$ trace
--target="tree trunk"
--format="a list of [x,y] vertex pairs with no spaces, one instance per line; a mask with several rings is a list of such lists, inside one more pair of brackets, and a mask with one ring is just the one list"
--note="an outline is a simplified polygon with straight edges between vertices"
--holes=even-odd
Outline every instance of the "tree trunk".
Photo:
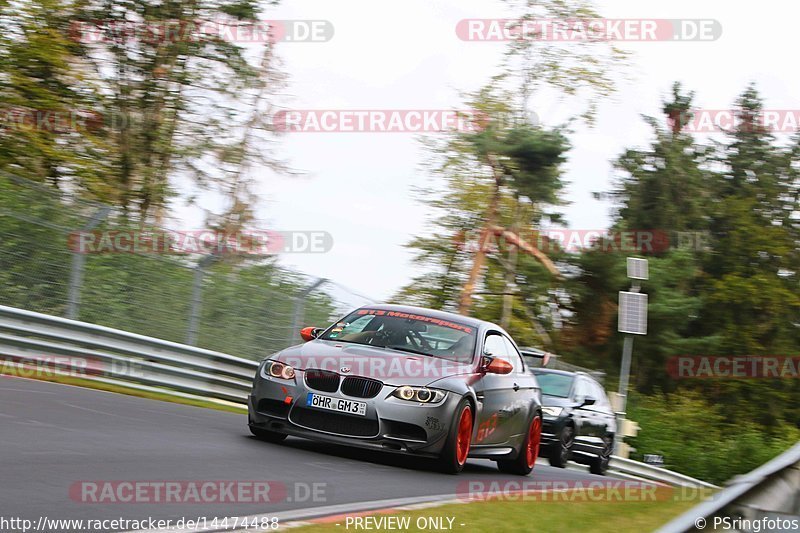
[[495,225],[500,199],[500,180],[497,176],[495,179],[495,186],[484,226],[479,237],[479,243],[468,278],[462,291],[459,307],[459,313],[466,316],[470,310],[472,302],[472,296],[482,268],[485,261],[486,249],[489,237],[494,234],[488,229]]

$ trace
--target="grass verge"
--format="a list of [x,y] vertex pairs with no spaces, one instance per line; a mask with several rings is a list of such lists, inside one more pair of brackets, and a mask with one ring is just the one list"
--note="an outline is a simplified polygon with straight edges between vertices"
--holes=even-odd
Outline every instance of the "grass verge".
[[[637,533],[652,531],[700,502],[699,497],[685,500],[647,501],[570,501],[566,496],[564,501],[490,501],[448,505],[413,511],[400,511],[389,514],[354,514],[349,516],[350,522],[343,516],[329,522],[300,527],[291,531],[298,533],[308,533],[357,530],[367,530],[363,525],[359,528],[353,521],[359,517],[363,519],[369,516],[372,520],[369,530],[374,532],[391,531],[397,533],[435,530],[441,528],[431,527],[440,518],[443,528],[451,531],[504,533],[509,532],[556,532],[573,531],[590,532]],[[392,522],[376,522],[383,517],[394,517]]]

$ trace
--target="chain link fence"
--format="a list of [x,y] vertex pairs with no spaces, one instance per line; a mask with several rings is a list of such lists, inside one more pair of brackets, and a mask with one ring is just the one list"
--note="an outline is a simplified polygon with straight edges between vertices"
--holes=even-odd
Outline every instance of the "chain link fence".
[[316,279],[279,267],[273,257],[181,255],[161,253],[80,253],[69,243],[75,232],[96,231],[109,232],[138,230],[126,223],[124,213],[101,204],[84,201],[71,194],[67,187],[56,188],[0,174],[0,301],[4,305],[65,317],[244,357],[257,359],[298,342],[299,328],[305,325],[325,325],[354,307],[372,301],[328,280]]

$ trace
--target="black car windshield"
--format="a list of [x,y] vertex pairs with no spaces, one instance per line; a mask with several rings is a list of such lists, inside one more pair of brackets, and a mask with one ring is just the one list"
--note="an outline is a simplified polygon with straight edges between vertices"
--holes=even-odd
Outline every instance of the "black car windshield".
[[375,309],[359,309],[342,319],[320,336],[320,340],[329,340],[387,348],[460,362],[467,363],[472,361],[477,336],[475,327],[462,324],[448,320],[412,313]]
[[564,398],[568,398],[572,386],[573,376],[566,374],[560,374],[545,372],[534,372],[544,395]]

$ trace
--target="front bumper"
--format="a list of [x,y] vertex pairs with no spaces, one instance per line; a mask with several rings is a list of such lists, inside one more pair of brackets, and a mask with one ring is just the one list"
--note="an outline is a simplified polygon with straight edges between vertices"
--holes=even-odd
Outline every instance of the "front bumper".
[[559,440],[558,434],[559,435],[565,423],[565,419],[560,417],[558,418],[553,418],[543,417],[540,452],[540,455],[547,453],[549,449],[558,444]]
[[[436,456],[441,452],[460,397],[451,393],[439,404],[430,406],[404,401],[390,395],[398,386],[384,384],[376,396],[369,398],[356,397],[343,394],[340,389],[335,392],[315,390],[306,384],[304,371],[297,369],[294,380],[266,378],[258,374],[248,399],[249,424],[253,427],[281,433],[339,444],[395,452],[418,454],[422,456]],[[367,404],[365,416],[340,413],[307,406],[306,400],[309,393],[363,402]]]

